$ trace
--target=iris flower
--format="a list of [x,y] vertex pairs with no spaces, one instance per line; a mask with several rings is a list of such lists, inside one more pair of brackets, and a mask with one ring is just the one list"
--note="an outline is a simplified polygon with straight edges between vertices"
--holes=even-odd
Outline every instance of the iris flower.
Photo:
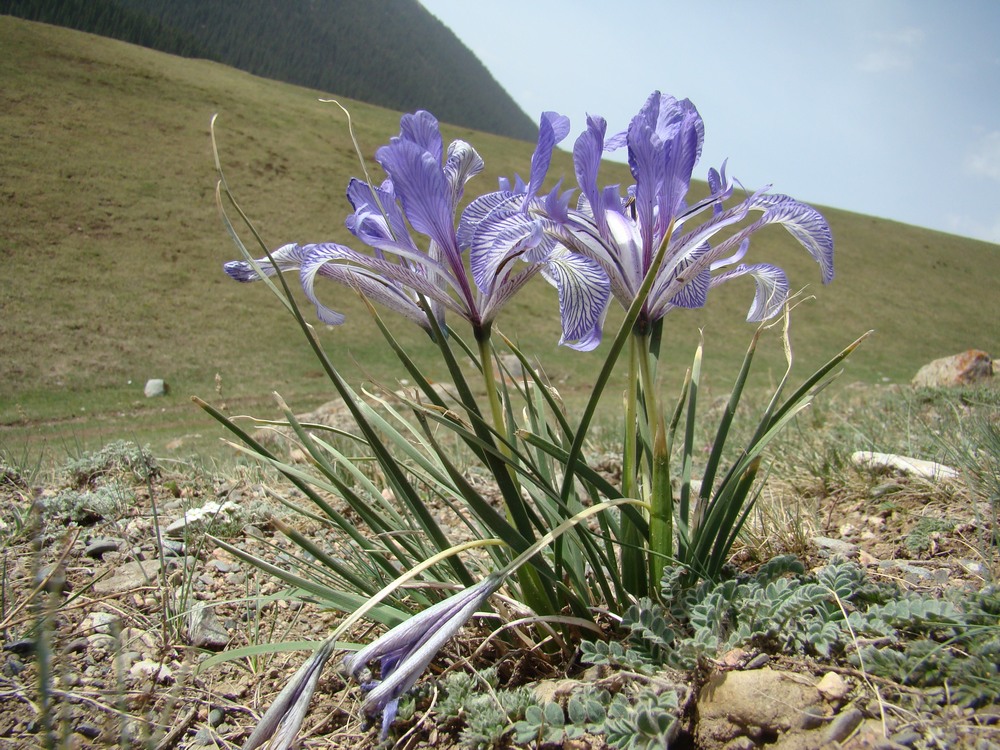
[[[563,340],[570,343],[585,337],[597,320],[581,317],[574,299],[581,294],[606,301],[610,294],[607,280],[595,262],[551,245],[550,252],[537,252],[516,243],[507,244],[501,261],[486,263],[481,252],[471,254],[468,261],[476,284],[469,279],[461,237],[472,237],[472,226],[456,226],[455,218],[467,181],[483,170],[484,163],[473,147],[461,140],[452,142],[445,153],[437,120],[427,111],[402,116],[399,135],[377,151],[376,158],[388,177],[379,187],[354,178],[346,191],[354,210],[345,223],[353,235],[372,250],[363,253],[337,243],[287,244],[272,252],[275,266],[265,257],[255,262],[266,275],[298,269],[302,288],[316,307],[320,321],[333,325],[343,324],[345,316],[321,303],[314,288],[318,275],[350,287],[431,331],[430,313],[443,325],[445,312],[457,314],[471,324],[478,338],[488,335],[491,324],[504,304],[538,272],[557,287],[564,312]],[[533,158],[531,189],[535,191],[543,178],[555,144],[568,133],[568,123],[549,112],[542,117],[539,139]],[[260,280],[256,269],[247,260],[225,263],[226,274],[241,282]],[[426,250],[415,241],[413,233],[426,236]],[[589,305],[593,315],[600,315],[600,305]]]
[[[756,282],[756,294],[747,319],[756,322],[777,315],[788,296],[789,284],[785,273],[773,264],[743,264],[752,233],[769,224],[783,225],[819,263],[824,284],[833,278],[833,240],[828,224],[814,208],[788,197],[760,191],[727,208],[725,204],[735,192],[725,175],[725,167],[708,171],[709,197],[689,205],[686,200],[695,166],[703,148],[704,124],[693,104],[654,91],[623,133],[607,138],[605,119],[589,116],[586,129],[576,140],[573,151],[576,177],[581,194],[574,208],[569,207],[569,194],[532,195],[530,191],[505,190],[475,200],[465,213],[475,217],[476,233],[470,243],[472,256],[505,257],[510,248],[532,242],[542,256],[558,247],[598,263],[609,280],[612,295],[627,309],[631,305],[662,244],[666,244],[665,255],[637,324],[645,328],[675,308],[704,306],[709,289],[738,276],[749,276]],[[602,154],[627,147],[629,167],[635,182],[623,197],[617,186],[599,187],[597,180]],[[745,222],[754,211],[762,215]]]
[[413,686],[442,646],[451,639],[500,586],[504,579],[504,575],[494,574],[421,612],[400,624],[366,647],[344,659],[343,667],[355,679],[361,678],[370,662],[378,661],[380,665],[380,680],[362,683],[368,693],[361,709],[370,717],[382,713],[381,733],[383,740],[396,716],[400,697]]
[[254,750],[270,740],[269,750],[283,750],[292,744],[304,718],[309,704],[325,665],[334,649],[334,641],[328,640],[321,645],[292,678],[278,696],[243,746],[242,750]]

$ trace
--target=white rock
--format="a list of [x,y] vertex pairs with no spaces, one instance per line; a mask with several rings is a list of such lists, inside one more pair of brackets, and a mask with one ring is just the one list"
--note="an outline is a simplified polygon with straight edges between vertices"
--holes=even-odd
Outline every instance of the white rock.
[[168,387],[163,379],[148,379],[144,388],[144,395],[148,398],[163,396],[168,392]]
[[838,674],[834,672],[827,672],[816,686],[817,690],[827,699],[833,701],[838,701],[843,699],[850,693],[850,687],[846,681]]
[[859,451],[852,454],[851,460],[854,465],[865,468],[889,468],[928,479],[956,479],[959,475],[958,470],[940,463],[905,456],[867,451]]
[[172,535],[191,525],[199,523],[206,520],[210,521],[220,516],[225,516],[237,512],[241,509],[237,504],[230,501],[220,504],[214,501],[209,501],[200,507],[187,510],[182,517],[169,524],[165,530],[165,534]]

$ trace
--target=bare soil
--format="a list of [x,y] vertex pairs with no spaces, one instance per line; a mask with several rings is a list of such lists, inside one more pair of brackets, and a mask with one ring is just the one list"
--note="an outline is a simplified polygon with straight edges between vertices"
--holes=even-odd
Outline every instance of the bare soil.
[[[61,486],[33,487],[11,471],[0,479],[3,596],[0,611],[0,745],[15,748],[44,747],[46,714],[53,717],[56,746],[76,748],[130,747],[189,748],[241,746],[265,709],[305,657],[302,650],[242,657],[206,667],[205,661],[221,651],[279,641],[318,641],[336,626],[337,614],[281,597],[282,585],[225,551],[212,537],[191,526],[184,539],[170,540],[164,529],[185,512],[209,502],[233,502],[241,511],[225,525],[220,514],[211,532],[271,561],[287,546],[265,520],[279,506],[268,496],[260,473],[248,469],[223,479],[196,472],[177,474],[161,468],[145,481],[131,480],[119,515],[113,518],[41,519],[30,507],[62,490]],[[997,574],[995,548],[990,553],[988,516],[960,483],[937,485],[902,475],[854,472],[837,486],[772,482],[760,504],[773,509],[760,518],[762,536],[738,551],[733,562],[748,569],[774,553],[794,551],[812,568],[845,551],[877,578],[892,579],[920,591],[943,593],[952,587],[980,588]],[[994,705],[976,713],[948,709],[907,718],[890,712],[888,722],[869,711],[868,720],[842,747],[988,747],[1000,742],[999,712]],[[376,747],[378,731],[366,725],[359,713],[360,693],[333,668],[326,669],[301,735],[301,747],[338,748]],[[507,686],[579,675],[579,665],[552,662],[519,652],[491,653],[488,658],[500,661]],[[456,728],[436,725],[432,713],[413,719],[398,747],[448,747],[458,742]],[[872,682],[849,669],[779,654],[771,657],[770,666],[799,673],[816,682],[831,669],[844,675],[856,691],[871,691]],[[212,604],[219,644],[195,646],[187,612],[198,604]],[[431,672],[464,663],[483,636],[471,631],[440,654]],[[750,655],[725,655],[704,674],[687,676],[694,689],[717,672],[745,667]],[[50,694],[40,693],[40,665],[51,664]],[[916,734],[910,745],[885,744],[910,726]],[[300,518],[296,525],[325,543],[323,529]],[[696,716],[688,715],[684,743],[694,748]],[[566,748],[603,747],[598,737],[567,742]],[[784,524],[786,535],[765,532],[798,512],[798,521]],[[102,539],[116,547],[100,554],[92,545]],[[174,554],[161,555],[158,533]],[[357,641],[370,640],[371,632],[358,632]],[[862,705],[877,705],[874,694]]]

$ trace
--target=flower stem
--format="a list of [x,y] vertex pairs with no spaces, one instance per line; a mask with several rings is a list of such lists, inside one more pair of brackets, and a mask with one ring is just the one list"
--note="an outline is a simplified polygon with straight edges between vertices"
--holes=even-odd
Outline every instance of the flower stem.
[[[476,338],[479,349],[480,359],[485,387],[489,401],[494,428],[504,441],[509,440],[509,431],[504,416],[492,359],[492,352],[490,332],[488,330],[484,332],[477,332]],[[511,457],[506,445],[501,442],[500,449],[506,457]]]
[[649,562],[650,584],[657,589],[667,562],[673,556],[673,498],[670,484],[669,453],[664,420],[661,415],[657,420],[652,452],[652,478],[650,498],[650,519],[649,523],[650,549]]
[[651,439],[660,416],[657,407],[655,389],[650,362],[652,357],[651,348],[650,332],[641,332],[636,332],[634,336],[639,375],[645,407],[645,423],[649,430]]
[[[506,467],[515,488],[520,488],[519,478],[513,464],[513,455],[507,443],[512,438],[504,414],[493,364],[490,330],[486,328],[475,331],[475,336],[479,350],[480,361],[495,430],[500,438],[498,448],[506,460]],[[555,603],[551,592],[543,583],[537,570],[531,566],[525,566],[518,569],[516,574],[521,588],[524,602],[540,615],[552,614],[555,610]],[[508,520],[514,520],[511,508],[506,507]]]
[[[629,347],[629,373],[625,396],[624,448],[623,452],[622,493],[623,497],[640,499],[640,486],[638,478],[640,459],[640,455],[637,447],[639,430],[638,417],[638,383],[639,377],[637,365],[639,354],[636,343],[636,336],[631,336]],[[644,561],[643,540],[639,529],[624,514],[621,519],[622,533],[622,568],[623,584],[627,591],[637,596],[645,596],[647,592],[646,566]]]

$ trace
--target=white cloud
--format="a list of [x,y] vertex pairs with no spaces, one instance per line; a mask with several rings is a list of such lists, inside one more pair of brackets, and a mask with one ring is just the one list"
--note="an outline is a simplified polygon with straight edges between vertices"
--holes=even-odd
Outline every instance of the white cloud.
[[866,53],[856,65],[857,70],[867,73],[905,72],[911,69],[926,35],[923,30],[915,27],[907,27],[892,33],[875,34],[873,39],[878,47]]
[[974,146],[973,150],[966,159],[966,170],[973,175],[985,176],[1000,182],[1000,131],[992,131],[981,138]]

